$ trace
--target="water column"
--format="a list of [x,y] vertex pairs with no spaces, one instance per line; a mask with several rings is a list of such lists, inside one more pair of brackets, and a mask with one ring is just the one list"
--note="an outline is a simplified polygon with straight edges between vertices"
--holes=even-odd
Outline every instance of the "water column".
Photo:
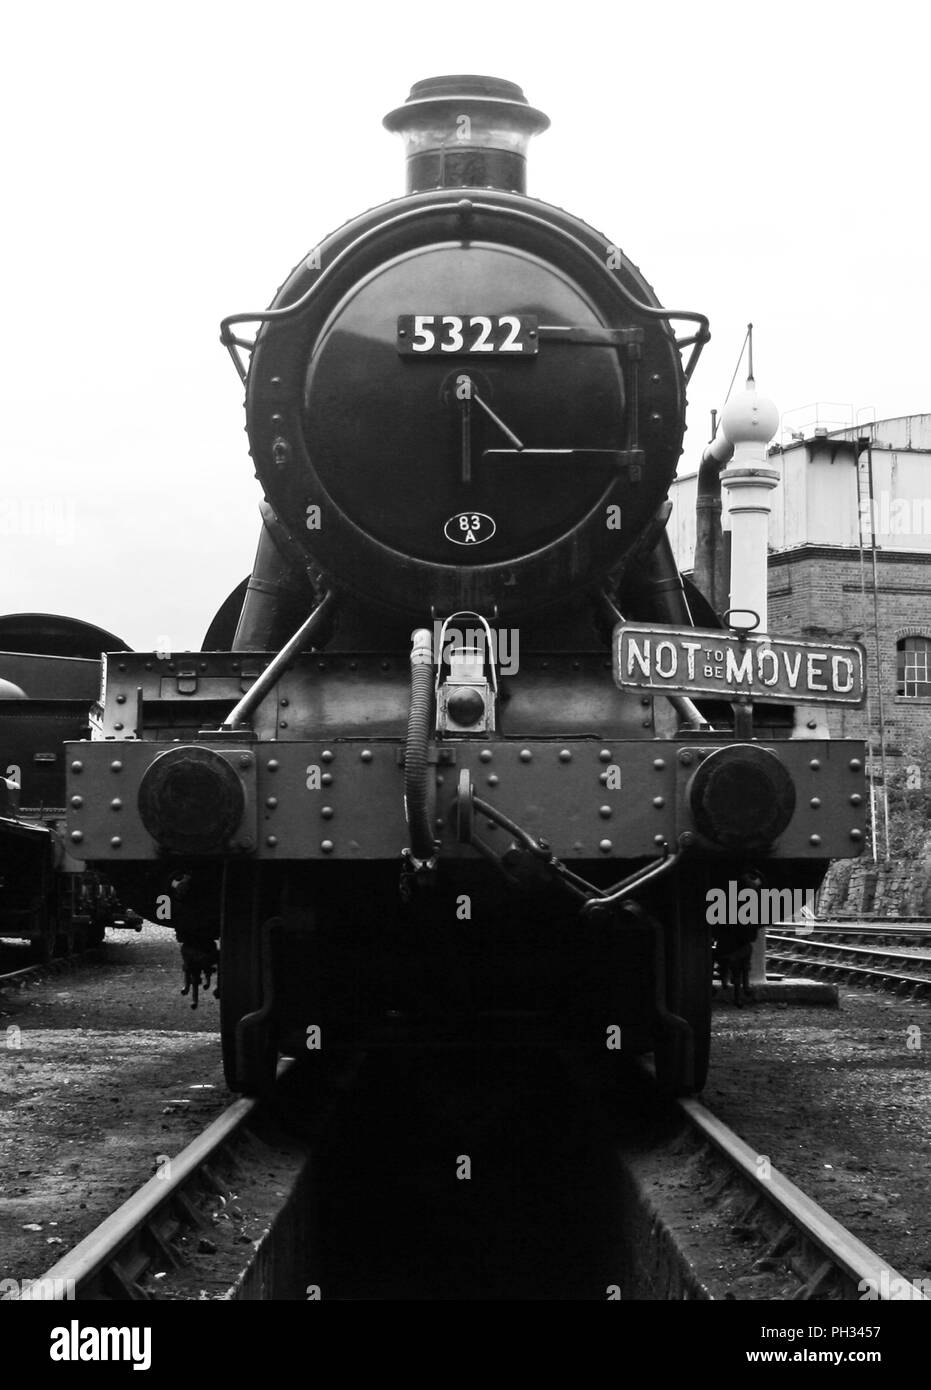
[[[744,609],[759,615],[758,633],[768,633],[768,567],[769,521],[773,491],[781,474],[766,463],[766,449],[779,425],[779,413],[773,402],[759,393],[751,374],[743,391],[735,394],[723,409],[720,429],[733,449],[733,459],[721,474],[723,509],[722,524],[731,534],[729,605],[739,623]],[[751,968],[751,986],[766,982],[765,931],[761,928],[754,946]]]

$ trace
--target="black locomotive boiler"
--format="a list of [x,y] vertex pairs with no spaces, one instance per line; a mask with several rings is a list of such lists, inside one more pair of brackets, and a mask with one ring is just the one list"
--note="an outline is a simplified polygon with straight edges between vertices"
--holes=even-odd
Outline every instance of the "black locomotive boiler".
[[[425,1040],[433,1044],[569,1041],[594,1048],[654,1052],[661,1080],[678,1091],[701,1087],[708,1063],[711,981],[707,894],[736,880],[805,889],[818,884],[830,858],[855,852],[862,833],[862,744],[827,741],[793,702],[690,698],[688,687],[657,693],[642,677],[651,639],[695,629],[713,642],[722,622],[676,568],[666,532],[667,491],[682,450],[687,382],[708,332],[704,316],[667,310],[622,250],[574,216],[525,195],[526,146],[549,122],[509,81],[460,75],[422,81],[384,123],[406,141],[408,193],[347,222],[294,268],[266,311],[227,318],[221,333],[244,381],[251,456],[264,493],[262,529],[251,579],[220,609],[201,652],[108,654],[91,740],[69,745],[70,837],[77,851],[112,874],[147,916],[163,901],[183,916],[189,969],[220,940],[220,1015],[226,1076],[233,1089],[261,1090],[282,1050]],[[629,681],[616,657],[628,621],[639,625],[638,680]]]

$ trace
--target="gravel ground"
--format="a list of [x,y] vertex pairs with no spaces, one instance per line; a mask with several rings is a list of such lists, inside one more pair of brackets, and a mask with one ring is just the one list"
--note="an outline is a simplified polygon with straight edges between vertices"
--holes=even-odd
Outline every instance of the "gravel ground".
[[712,1068],[702,1101],[781,1171],[909,1279],[927,1278],[931,1267],[931,1205],[928,1200],[931,1161],[931,1003],[841,987],[839,1009],[756,1004],[739,1009],[721,1000],[715,1006]]
[[222,1078],[218,1032],[218,1003],[210,994],[195,1012],[180,994],[180,956],[171,929],[152,926],[139,935],[120,934],[104,947],[102,961],[81,963],[20,989],[0,991],[0,996],[0,1172],[0,1278],[26,1279],[38,1277],[156,1171],[160,1156],[176,1154],[231,1098]]

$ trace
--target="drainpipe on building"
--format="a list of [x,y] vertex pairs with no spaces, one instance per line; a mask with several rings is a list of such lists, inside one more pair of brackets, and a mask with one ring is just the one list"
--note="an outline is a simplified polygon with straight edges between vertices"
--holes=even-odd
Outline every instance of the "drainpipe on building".
[[[876,691],[879,734],[884,836],[884,862],[890,861],[888,787],[883,681],[883,669],[880,634],[879,593],[875,520],[875,507],[871,436],[861,436],[857,443],[858,495],[860,459],[865,451],[867,462],[868,511],[870,519],[870,541],[872,584],[873,636],[876,671]],[[875,760],[873,730],[870,725],[868,739],[871,818],[874,862],[877,858],[877,831],[875,805]],[[860,522],[861,592],[863,555],[862,514]]]
[[713,438],[703,451],[698,474],[696,504],[696,541],[693,572],[693,577],[697,586],[707,598],[715,612],[720,615],[728,606],[728,574],[722,525],[721,470],[733,458],[734,446],[724,435],[722,428],[718,427]]

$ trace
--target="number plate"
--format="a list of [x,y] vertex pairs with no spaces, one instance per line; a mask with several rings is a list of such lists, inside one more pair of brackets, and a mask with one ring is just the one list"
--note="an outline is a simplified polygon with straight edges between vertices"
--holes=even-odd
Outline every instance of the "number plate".
[[761,701],[788,701],[800,704],[825,703],[860,705],[864,699],[864,650],[859,644],[846,645],[802,643],[780,638],[751,635],[743,642],[729,632],[652,625],[620,624],[614,630],[613,657],[614,679],[618,686],[694,695],[706,694],[731,699],[743,693]]
[[397,327],[397,347],[400,354],[413,356],[494,355],[511,354],[525,356],[535,355],[539,349],[537,316],[511,314],[487,315],[418,314],[399,316]]

